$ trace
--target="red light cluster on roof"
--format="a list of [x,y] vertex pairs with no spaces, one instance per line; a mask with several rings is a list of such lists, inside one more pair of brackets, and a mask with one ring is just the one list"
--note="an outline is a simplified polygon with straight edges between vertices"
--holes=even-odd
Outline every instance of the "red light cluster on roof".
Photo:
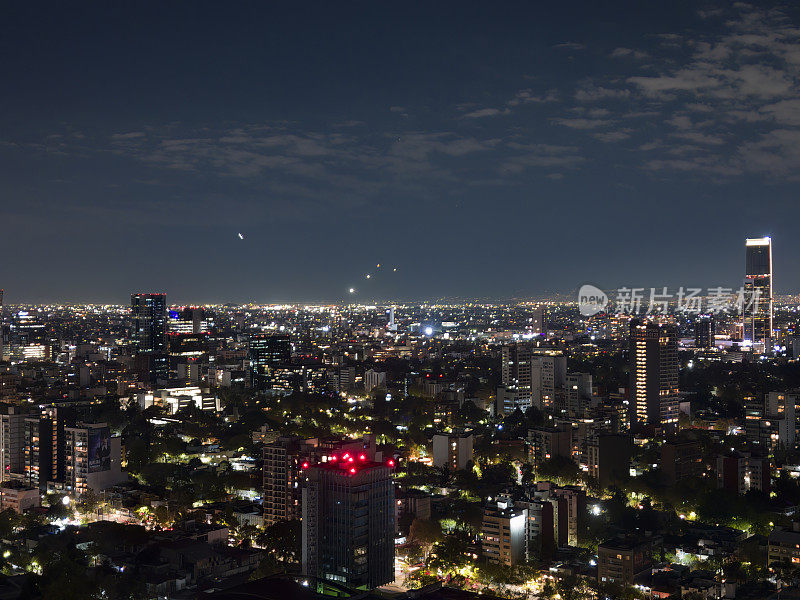
[[308,462],[304,462],[301,466],[304,470],[313,467],[325,468],[336,470],[347,475],[354,475],[364,468],[371,468],[375,466],[383,465],[393,469],[396,465],[395,458],[390,458],[382,463],[376,463],[370,460],[364,452],[356,457],[352,456],[346,452],[341,458],[335,455],[331,455],[326,462],[319,463],[312,465]]

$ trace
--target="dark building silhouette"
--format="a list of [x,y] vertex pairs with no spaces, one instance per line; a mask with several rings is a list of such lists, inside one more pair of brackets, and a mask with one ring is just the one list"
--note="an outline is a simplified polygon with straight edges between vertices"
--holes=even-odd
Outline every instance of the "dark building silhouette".
[[291,359],[291,351],[290,336],[285,334],[277,334],[271,335],[260,334],[251,336],[249,344],[249,353],[251,364],[251,386],[260,390],[266,390],[271,388],[275,369],[288,364]]
[[382,463],[369,461],[365,454],[355,456],[345,453],[326,462],[314,465],[304,464],[305,478],[302,495],[302,567],[304,576],[341,583],[350,587],[369,590],[391,582],[394,578],[394,536],[395,528],[394,489],[391,475],[393,460]]
[[714,346],[714,341],[715,328],[713,320],[710,316],[705,316],[698,318],[695,322],[695,348],[710,348]]
[[133,338],[135,342],[137,351],[141,353],[167,353],[168,348],[167,341],[167,319],[166,294],[139,293],[131,295],[131,302],[133,326]]

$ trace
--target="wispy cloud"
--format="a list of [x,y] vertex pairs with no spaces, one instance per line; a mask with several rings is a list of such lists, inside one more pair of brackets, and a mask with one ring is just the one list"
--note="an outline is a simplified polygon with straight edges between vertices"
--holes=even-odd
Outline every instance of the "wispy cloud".
[[[551,122],[589,135],[598,141],[611,144],[635,143],[650,153],[661,153],[661,157],[649,157],[641,164],[648,171],[712,174],[717,181],[749,174],[769,175],[775,181],[795,178],[794,171],[800,171],[800,154],[791,144],[800,138],[800,34],[800,29],[783,10],[739,2],[727,8],[700,11],[699,15],[708,25],[702,31],[668,33],[655,36],[655,48],[616,47],[608,55],[613,59],[633,59],[639,62],[638,71],[623,78],[610,74],[581,82],[574,93],[575,100],[586,107],[599,106],[612,112],[600,118],[591,118],[587,115],[555,117]],[[662,134],[658,144],[637,137],[637,129],[619,125],[634,119],[646,123],[650,137],[656,130]]]
[[464,103],[457,107],[461,111],[469,111],[462,115],[462,118],[473,119],[478,118],[491,117],[511,114],[514,108],[530,104],[540,104],[553,103],[559,101],[559,95],[555,90],[551,89],[539,94],[530,89],[522,89],[517,92],[501,107],[488,107],[476,108],[476,105],[472,103]]
[[583,44],[579,43],[569,41],[571,42],[565,42],[556,44],[552,47],[558,49],[563,49],[576,51],[583,50],[587,47]]

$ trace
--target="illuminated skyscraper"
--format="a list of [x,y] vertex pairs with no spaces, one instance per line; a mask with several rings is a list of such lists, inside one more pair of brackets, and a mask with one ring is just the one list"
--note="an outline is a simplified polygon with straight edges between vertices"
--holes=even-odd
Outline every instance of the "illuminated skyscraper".
[[133,325],[133,336],[138,352],[147,353],[166,354],[168,350],[167,339],[167,317],[166,294],[139,293],[131,295],[131,301]]
[[666,428],[677,427],[678,419],[678,380],[677,329],[672,326],[634,320],[630,324],[631,401],[633,413],[631,421],[634,428],[640,429],[646,426],[657,428]]
[[772,250],[771,237],[746,239],[746,268],[744,285],[745,297],[743,316],[743,339],[755,343],[764,344],[772,336],[773,314]]

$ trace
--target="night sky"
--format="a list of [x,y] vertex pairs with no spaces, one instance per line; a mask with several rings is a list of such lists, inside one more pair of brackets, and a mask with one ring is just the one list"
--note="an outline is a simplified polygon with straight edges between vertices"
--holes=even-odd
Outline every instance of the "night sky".
[[799,290],[797,227],[800,210],[800,13],[790,5],[677,2],[589,2],[252,2],[4,3],[0,23],[0,279],[7,301],[126,301],[131,291],[166,291],[173,302],[314,301],[519,297],[575,289],[586,281],[600,285],[739,286],[744,270],[744,237],[773,235],[777,292]]

